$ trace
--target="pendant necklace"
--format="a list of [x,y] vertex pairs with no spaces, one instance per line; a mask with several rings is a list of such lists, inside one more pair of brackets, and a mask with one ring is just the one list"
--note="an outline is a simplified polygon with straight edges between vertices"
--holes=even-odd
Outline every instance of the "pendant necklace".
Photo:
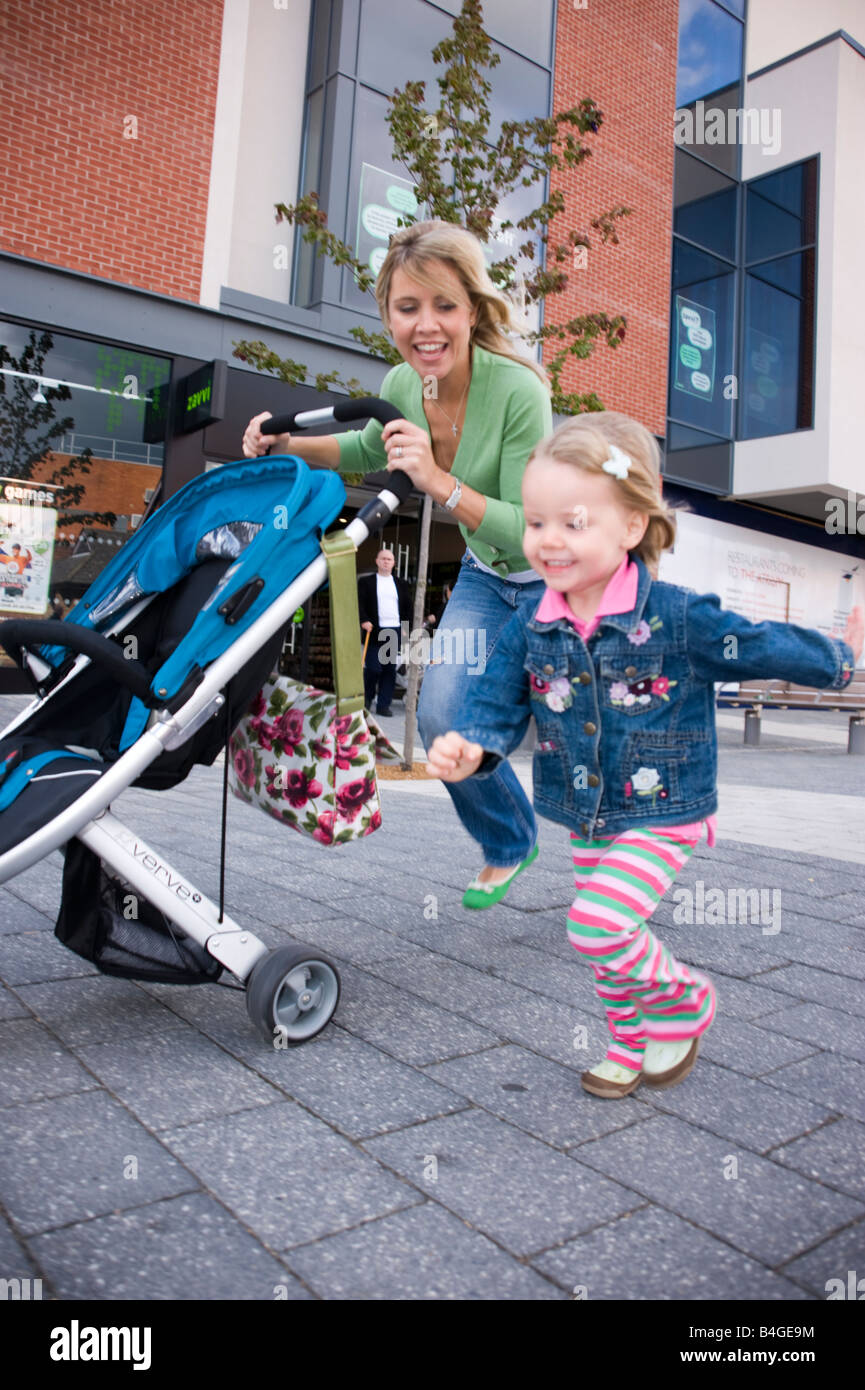
[[[455,439],[458,434],[458,425],[456,420],[449,416],[440,404],[436,398],[433,402],[449,422]],[[470,373],[461,397],[457,411],[457,420],[463,404],[471,378]]]

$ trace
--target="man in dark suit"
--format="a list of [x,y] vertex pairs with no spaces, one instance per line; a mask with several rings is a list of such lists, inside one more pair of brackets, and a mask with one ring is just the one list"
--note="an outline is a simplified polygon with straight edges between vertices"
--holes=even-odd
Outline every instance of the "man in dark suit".
[[377,715],[390,716],[396,673],[396,654],[399,648],[400,622],[411,622],[412,614],[410,585],[393,574],[394,556],[392,550],[381,548],[376,558],[376,574],[362,577],[358,582],[359,613],[363,632],[370,634],[364,669],[365,704],[370,710],[377,691]]

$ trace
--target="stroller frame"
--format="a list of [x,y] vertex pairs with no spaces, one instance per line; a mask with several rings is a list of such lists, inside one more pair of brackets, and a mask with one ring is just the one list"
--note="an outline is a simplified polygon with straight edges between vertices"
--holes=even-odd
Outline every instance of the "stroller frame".
[[[235,641],[213,660],[185,703],[173,712],[157,709],[153,722],[93,785],[49,822],[0,856],[0,883],[6,882],[76,836],[114,872],[247,986],[247,1006],[254,1023],[273,1046],[286,1046],[305,1041],[325,1026],[336,1007],[340,984],[334,965],[312,949],[292,944],[272,951],[219,907],[112,813],[109,804],[164,752],[182,746],[226,704],[222,691],[234,675],[265,646],[327,579],[327,563],[323,554],[314,559]],[[371,416],[383,423],[400,416],[387,402],[366,398],[341,402],[335,407],[268,419],[261,432],[277,435],[332,420],[356,420]],[[356,547],[384,525],[410,491],[411,481],[403,472],[392,473],[393,489],[382,489],[343,530]],[[71,672],[41,699],[37,699],[3,731],[9,732],[73,678],[89,657],[78,657]],[[266,961],[274,967],[262,972],[262,986],[251,999],[250,984],[253,971]],[[124,617],[121,627],[142,610],[139,602]],[[293,1037],[291,1024],[308,1013],[307,1028],[302,1017]],[[298,967],[307,965],[315,968],[298,978]],[[326,1005],[327,1017],[315,1017]],[[287,999],[282,996],[292,976]]]

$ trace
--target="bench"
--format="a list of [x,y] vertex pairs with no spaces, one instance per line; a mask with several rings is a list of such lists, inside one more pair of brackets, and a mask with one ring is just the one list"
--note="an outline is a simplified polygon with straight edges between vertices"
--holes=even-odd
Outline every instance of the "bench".
[[760,740],[760,718],[763,709],[826,710],[850,714],[847,752],[865,754],[865,672],[856,672],[851,683],[843,690],[810,688],[779,680],[745,682],[734,692],[729,692],[722,686],[715,697],[718,707],[744,708],[745,716],[744,744],[758,747]]

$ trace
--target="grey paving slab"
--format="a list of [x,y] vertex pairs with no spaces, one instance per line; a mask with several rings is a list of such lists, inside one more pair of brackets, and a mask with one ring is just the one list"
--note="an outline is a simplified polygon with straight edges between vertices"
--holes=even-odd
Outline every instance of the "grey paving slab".
[[791,997],[768,983],[776,972],[759,976],[759,980],[768,982],[758,984],[751,980],[736,979],[714,969],[710,974],[717,991],[717,1013],[750,1022],[754,1022],[789,1005]]
[[768,971],[779,965],[788,963],[790,958],[783,948],[767,949],[746,946],[746,938],[742,935],[736,936],[736,928],[708,930],[704,929],[699,936],[696,929],[691,933],[676,932],[653,920],[652,930],[679,960],[708,972],[716,971],[735,978],[747,979],[759,971]]
[[4,986],[0,985],[0,1020],[16,1018],[27,1018],[32,1017],[28,1008],[15,994]]
[[594,976],[591,970],[566,939],[563,930],[556,955],[523,945],[510,944],[497,952],[493,964],[494,974],[522,988],[531,990],[599,1017],[603,1017],[603,1008],[594,988]]
[[581,1162],[624,1184],[773,1268],[865,1214],[862,1204],[744,1149],[668,1115],[660,1115],[647,1122],[582,1145],[577,1152]]
[[0,978],[12,986],[92,975],[98,973],[92,964],[65,948],[54,936],[40,931],[0,936]]
[[861,1021],[844,1011],[813,1002],[808,1002],[785,1009],[766,1018],[763,1024],[765,1029],[810,1043],[821,1050],[836,1053],[865,1063],[865,1040]]
[[481,1233],[468,1229],[464,1222],[430,1201],[421,1205],[290,1252],[288,1262],[321,1297],[329,1300],[460,1301],[495,1300],[561,1300],[567,1296],[545,1279],[510,1256]]
[[170,1029],[165,1035],[150,1033],[95,1045],[75,1045],[75,1052],[100,1079],[149,1129],[160,1130],[273,1103],[280,1097],[269,1084],[193,1028],[188,1026]]
[[97,1043],[125,1036],[132,1036],[179,1026],[179,1019],[131,981],[98,976],[17,987],[16,991],[33,1013],[67,1044]]
[[8,1213],[26,1235],[195,1189],[197,1182],[121,1105],[102,1091],[91,1091],[11,1108],[3,1116],[3,1143],[0,1149],[0,1189]]
[[632,1096],[614,1105],[600,1106],[582,1088],[574,1071],[515,1046],[508,1045],[470,1056],[427,1067],[426,1074],[439,1080],[457,1093],[515,1126],[557,1148],[564,1148],[625,1127],[647,1117],[648,1111]]
[[574,1297],[588,1300],[666,1301],[771,1300],[804,1300],[810,1296],[796,1285],[679,1216],[655,1207],[643,1207],[568,1242],[558,1249],[533,1257],[532,1266],[555,1280]]
[[793,1063],[774,1071],[765,1078],[766,1083],[806,1097],[852,1119],[865,1123],[865,1065],[824,1051],[799,1063]]
[[641,1088],[642,1099],[655,1109],[670,1112],[729,1140],[760,1153],[812,1130],[831,1116],[831,1110],[806,1099],[782,1092],[764,1083],[727,1070],[700,1058],[691,1074],[681,1085],[656,1091],[646,1085]]
[[772,1159],[865,1202],[865,1126],[843,1117],[825,1125],[810,1135],[786,1144],[770,1153]]
[[367,921],[348,915],[334,917],[332,907],[322,907],[322,918],[317,920],[307,919],[302,929],[302,938],[294,932],[289,932],[293,939],[302,939],[305,944],[315,946],[339,959],[362,965],[373,961],[411,951],[411,944],[390,932],[380,930]]
[[604,1056],[609,1042],[609,1033],[604,1019],[577,1004],[571,1006],[533,994],[526,994],[512,1004],[489,1009],[485,1021],[506,1041],[516,1043],[561,1065],[582,1072]]
[[598,1209],[613,1216],[641,1204],[641,1199],[618,1184],[600,1180],[575,1159],[563,1155],[491,1115],[469,1111],[366,1142],[364,1147],[470,1224],[521,1256],[562,1242],[596,1223]]
[[[860,982],[865,979],[865,952],[843,942],[839,938],[839,929],[827,927],[821,932],[815,932],[809,936],[787,933],[780,948],[789,962],[824,968],[830,960],[842,974]],[[769,980],[770,976],[761,976],[757,978]]]
[[5,893],[56,921],[61,899],[62,875],[62,861],[59,854],[42,861],[17,876],[5,885]]
[[254,1044],[243,1054],[246,1063],[288,1095],[353,1139],[364,1138],[468,1107],[464,1096],[334,1025],[304,1046],[281,1051]]
[[418,1065],[481,1050],[502,1040],[490,1029],[480,1027],[457,1014],[427,1003],[406,989],[398,989],[366,972],[349,967],[342,973],[343,991],[338,1011],[340,1026],[401,1060]]
[[757,1026],[719,1013],[701,1043],[700,1057],[747,1076],[758,1078],[786,1064],[814,1054],[818,1049],[811,1045],[767,1030],[766,1026]]
[[865,925],[865,910],[861,890],[850,892],[845,892],[832,901],[840,919],[854,924]]
[[848,1301],[852,1298],[860,1302],[865,1295],[865,1224],[861,1223],[847,1228],[809,1252],[785,1265],[782,1272],[811,1290],[818,1298]]
[[227,1206],[242,1223],[275,1250],[283,1250],[359,1224],[372,1218],[418,1203],[421,1195],[294,1102],[288,1101],[168,1132],[161,1138],[198,1175],[205,1186]]
[[64,1046],[42,1026],[30,1017],[0,1022],[0,1054],[2,1061],[0,1068],[0,1108],[98,1087],[98,1081],[80,1065]]
[[[765,982],[780,988],[803,1001],[811,1000],[833,1007],[841,1005],[849,1014],[865,1018],[865,983],[825,969],[819,969],[798,964],[792,964],[772,972],[773,979],[766,978]],[[763,977],[758,977],[754,983],[761,982]]]
[[195,1192],[153,1203],[122,1214],[109,1215],[34,1237],[33,1247],[60,1300],[127,1300],[154,1301],[226,1300],[235,1301],[265,1300],[313,1301],[315,1296],[209,1195]]
[[14,896],[4,888],[0,892],[0,935],[16,934],[23,931],[53,931],[55,920]]
[[[32,1280],[40,1277],[40,1271],[18,1239],[6,1218],[0,1214],[0,1278],[26,1280]],[[28,1291],[32,1297],[47,1296],[47,1291],[44,1280],[41,1286],[28,1285]]]

